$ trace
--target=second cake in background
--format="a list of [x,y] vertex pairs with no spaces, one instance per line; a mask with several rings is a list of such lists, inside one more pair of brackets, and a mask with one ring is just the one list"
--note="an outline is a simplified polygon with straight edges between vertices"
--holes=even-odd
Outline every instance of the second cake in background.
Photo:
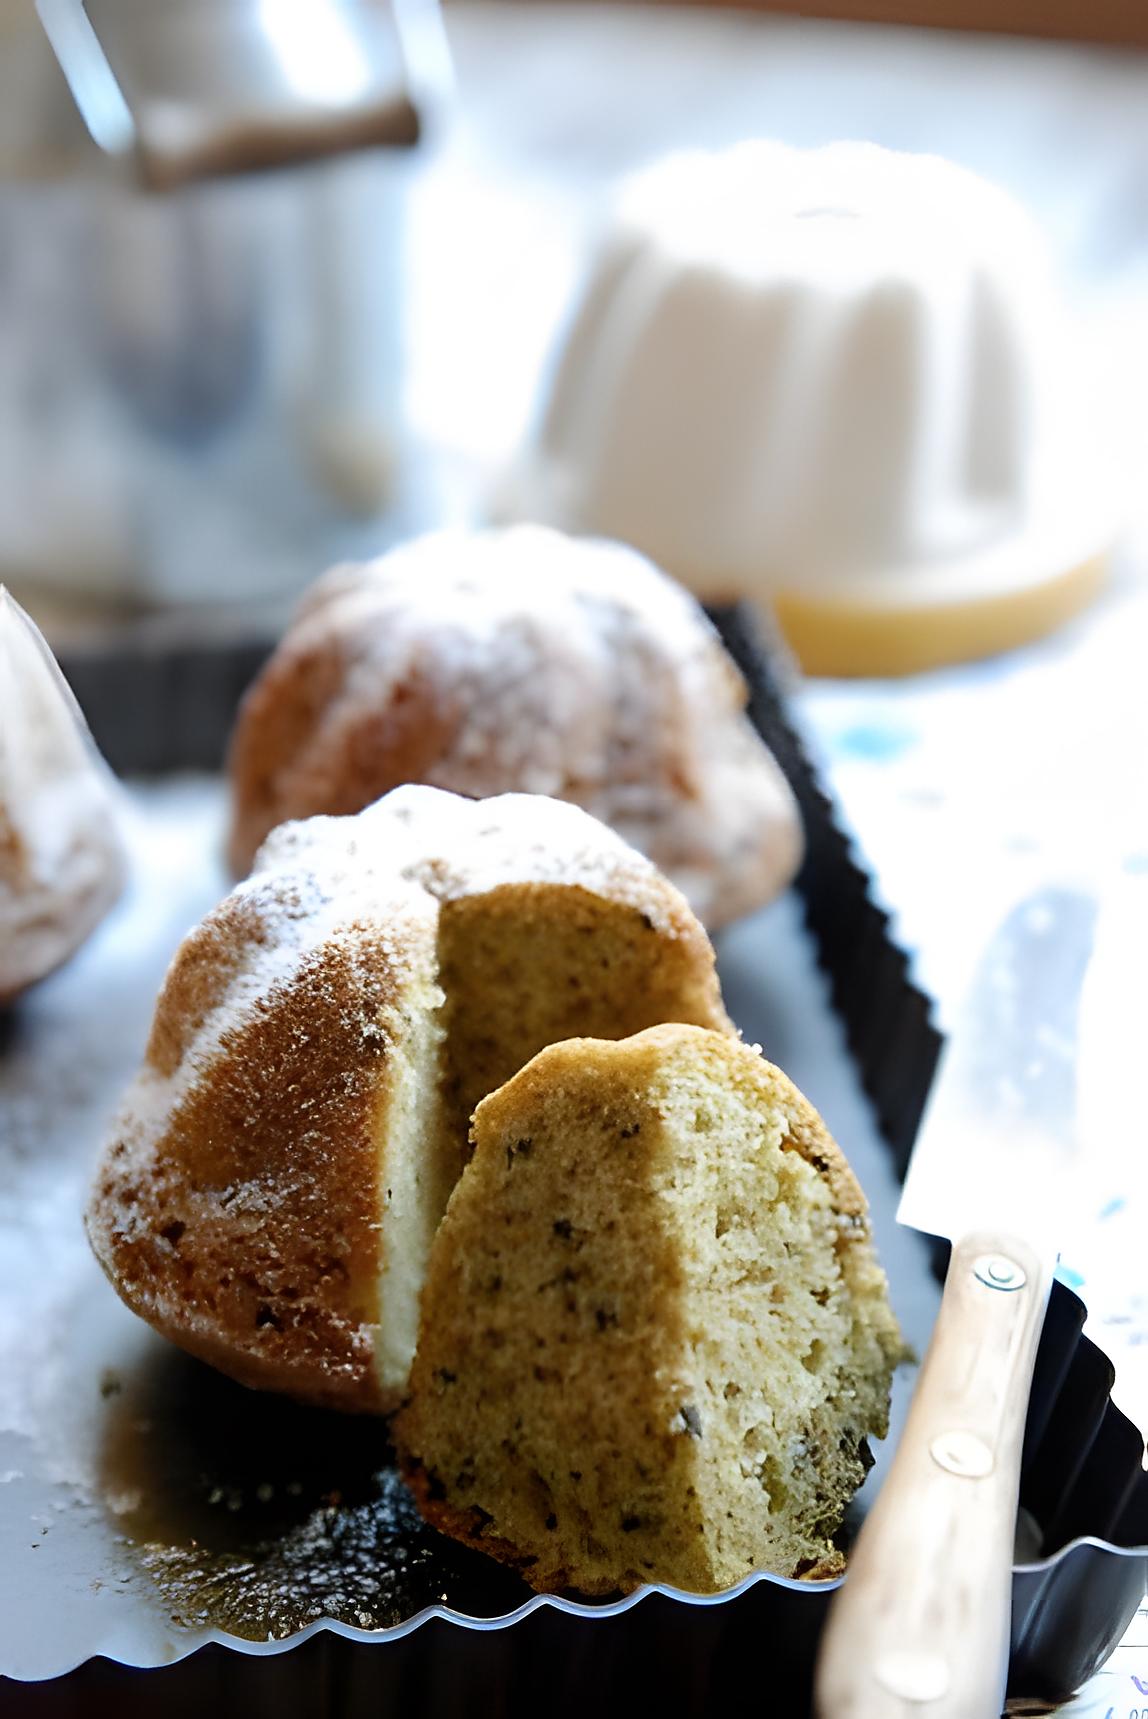
[[745,715],[747,689],[697,602],[639,555],[618,545],[576,541],[537,527],[500,532],[441,532],[419,539],[371,563],[335,569],[316,584],[281,644],[244,700],[230,752],[234,810],[229,856],[236,873],[245,873],[269,829],[290,818],[355,812],[398,784],[416,781],[480,799],[509,791],[542,794],[576,803],[613,828],[668,875],[711,929],[767,903],[793,879],[803,850],[799,816],[787,782]]

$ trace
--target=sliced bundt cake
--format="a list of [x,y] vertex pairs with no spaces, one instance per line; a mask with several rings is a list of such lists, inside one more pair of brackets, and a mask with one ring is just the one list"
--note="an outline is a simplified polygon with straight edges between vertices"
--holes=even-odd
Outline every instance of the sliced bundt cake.
[[619,1038],[657,1021],[680,1018],[727,1030],[707,937],[677,891],[619,838],[576,807],[525,795],[474,803],[430,788],[401,788],[355,818],[319,818],[280,829],[264,848],[256,871],[186,938],[164,981],[144,1062],[100,1164],[87,1222],[95,1252],[124,1301],[166,1335],[244,1382],[342,1408],[389,1409],[405,1384],[416,1333],[418,1297],[430,1242],[465,1158],[471,1110],[545,1044],[580,1033]]

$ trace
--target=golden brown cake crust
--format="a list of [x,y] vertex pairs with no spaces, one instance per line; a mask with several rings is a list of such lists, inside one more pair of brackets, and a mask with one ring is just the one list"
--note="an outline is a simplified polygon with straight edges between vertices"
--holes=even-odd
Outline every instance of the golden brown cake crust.
[[716,927],[764,903],[791,881],[801,857],[801,826],[788,785],[745,715],[746,687],[710,623],[692,599],[643,559],[617,545],[578,543],[535,527],[503,533],[437,533],[363,566],[336,568],[318,583],[242,703],[229,754],[234,813],[228,854],[237,876],[245,873],[266,833],[285,819],[354,812],[401,783],[418,781],[477,798],[512,792],[540,793],[581,805],[646,854],[682,889],[705,924]]
[[[568,1021],[621,1035],[638,1022],[673,1014],[732,1032],[721,1004],[711,946],[683,900],[647,862],[577,809],[531,796],[475,803],[417,786],[399,791],[360,816],[285,827],[267,847],[260,870],[207,916],[177,952],[161,991],[141,1073],[126,1100],[99,1169],[86,1220],[94,1251],[123,1300],[165,1335],[243,1382],[343,1409],[385,1411],[396,1406],[397,1387],[380,1385],[380,1274],[404,1225],[390,1216],[379,1151],[392,1105],[401,1111],[412,1090],[405,1048],[416,1024],[445,1010],[440,978],[467,999],[454,1060],[469,1105]],[[512,979],[541,989],[535,1018],[493,1006],[499,987]],[[452,1162],[434,1222],[465,1154],[465,1119],[452,1152],[416,1171],[425,1192]],[[529,932],[516,974],[504,977],[478,941],[484,922],[504,963]],[[562,934],[571,940],[551,999],[544,958]],[[470,974],[441,968],[453,946],[477,951]],[[610,960],[611,995],[574,987],[605,975]]]
[[[125,1301],[167,1337],[249,1386],[299,1395],[324,1406],[373,1411],[392,1406],[381,1398],[373,1364],[378,1262],[379,1189],[373,1124],[389,1046],[380,1020],[401,1001],[401,973],[376,928],[352,925],[311,953],[265,1005],[225,1033],[218,1054],[178,1100],[153,1146],[130,1116],[104,1158],[89,1211],[89,1230],[97,1255]],[[227,901],[177,958],[160,1000],[148,1050],[147,1066],[160,1076],[174,1074],[212,992],[225,989],[250,926],[240,924],[248,904]]]

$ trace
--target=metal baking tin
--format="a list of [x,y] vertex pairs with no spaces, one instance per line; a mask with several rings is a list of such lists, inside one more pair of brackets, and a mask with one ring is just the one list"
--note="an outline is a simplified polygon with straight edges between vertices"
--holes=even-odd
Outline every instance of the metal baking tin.
[[[798,1583],[760,1574],[715,1599],[649,1588],[607,1606],[539,1596],[498,1617],[473,1617],[431,1605],[394,1630],[369,1632],[324,1622],[283,1640],[260,1642],[223,1636],[172,1668],[141,1672],[98,1659],[51,1683],[21,1686],[19,1711],[33,1716],[90,1713],[106,1700],[122,1715],[152,1713],[160,1701],[176,1710],[269,1711],[290,1714],[510,1715],[545,1708],[551,1715],[639,1706],[681,1715],[733,1711],[754,1688],[766,1712],[797,1716],[808,1710],[811,1666],[834,1583]],[[1010,1708],[1035,1713],[1064,1699],[1096,1670],[1116,1647],[1144,1594],[1148,1565],[1148,1491],[1143,1438],[1111,1402],[1112,1366],[1082,1332],[1086,1309],[1075,1294],[1055,1285],[1036,1369],[1024,1454],[1020,1502],[1042,1528],[1045,1556],[1014,1568]],[[751,687],[750,715],[790,780],[803,812],[808,852],[796,889],[852,1055],[899,1175],[903,1175],[941,1045],[926,998],[918,988],[786,709],[784,661],[770,650],[752,614],[742,607],[712,612],[723,639]],[[179,647],[73,657],[63,666],[113,766],[134,773],[218,767],[238,696],[265,653],[263,645],[231,649]]]

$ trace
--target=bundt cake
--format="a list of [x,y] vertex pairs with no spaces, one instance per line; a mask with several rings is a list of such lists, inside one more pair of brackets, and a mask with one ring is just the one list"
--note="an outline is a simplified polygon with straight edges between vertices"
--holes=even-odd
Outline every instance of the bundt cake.
[[60,966],[80,947],[120,895],[126,872],[115,783],[97,751],[82,714],[39,630],[9,594],[0,586],[0,882],[0,1006]]
[[781,1072],[740,1041],[693,1026],[660,1025],[621,1042],[554,1043],[476,1108],[473,1156],[452,1195],[430,1257],[408,1402],[395,1423],[401,1463],[428,1521],[519,1569],[535,1588],[601,1594],[656,1581],[707,1594],[763,1568],[788,1576],[835,1573],[841,1561],[833,1539],[869,1463],[867,1437],[886,1433],[891,1374],[904,1351],[868,1230],[866,1202],[847,1162],[812,1108]]
[[500,505],[503,513],[630,542],[707,601],[746,596],[770,603],[804,666],[812,673],[895,673],[989,653],[1046,632],[1095,593],[1116,522],[1107,478],[1041,237],[1031,219],[1004,192],[948,161],[849,143],[805,151],[758,140],[723,151],[675,154],[629,180],[604,231],[560,353],[538,433]]
[[365,565],[336,569],[319,582],[242,705],[230,755],[234,813],[229,857],[237,874],[245,872],[267,832],[286,818],[355,811],[398,784],[411,780],[478,797],[514,791],[549,795],[579,804],[652,859],[681,889],[711,929],[762,904],[790,882],[801,856],[800,824],[789,787],[745,715],[746,687],[696,602],[636,554],[615,545],[572,541],[538,528],[502,532],[432,534]]
[[282,827],[262,850],[255,874],[215,908],[181,945],[162,987],[142,1070],[126,1099],[99,1168],[86,1222],[96,1255],[124,1301],[165,1335],[246,1384],[345,1409],[387,1410],[407,1380],[427,1249],[466,1156],[468,1119],[476,1103],[549,1042],[581,1034],[617,1037],[675,1018],[728,1031],[707,938],[681,897],[645,859],[579,809],[541,797],[507,796],[477,803],[424,787],[402,787],[356,817],[315,819]]

